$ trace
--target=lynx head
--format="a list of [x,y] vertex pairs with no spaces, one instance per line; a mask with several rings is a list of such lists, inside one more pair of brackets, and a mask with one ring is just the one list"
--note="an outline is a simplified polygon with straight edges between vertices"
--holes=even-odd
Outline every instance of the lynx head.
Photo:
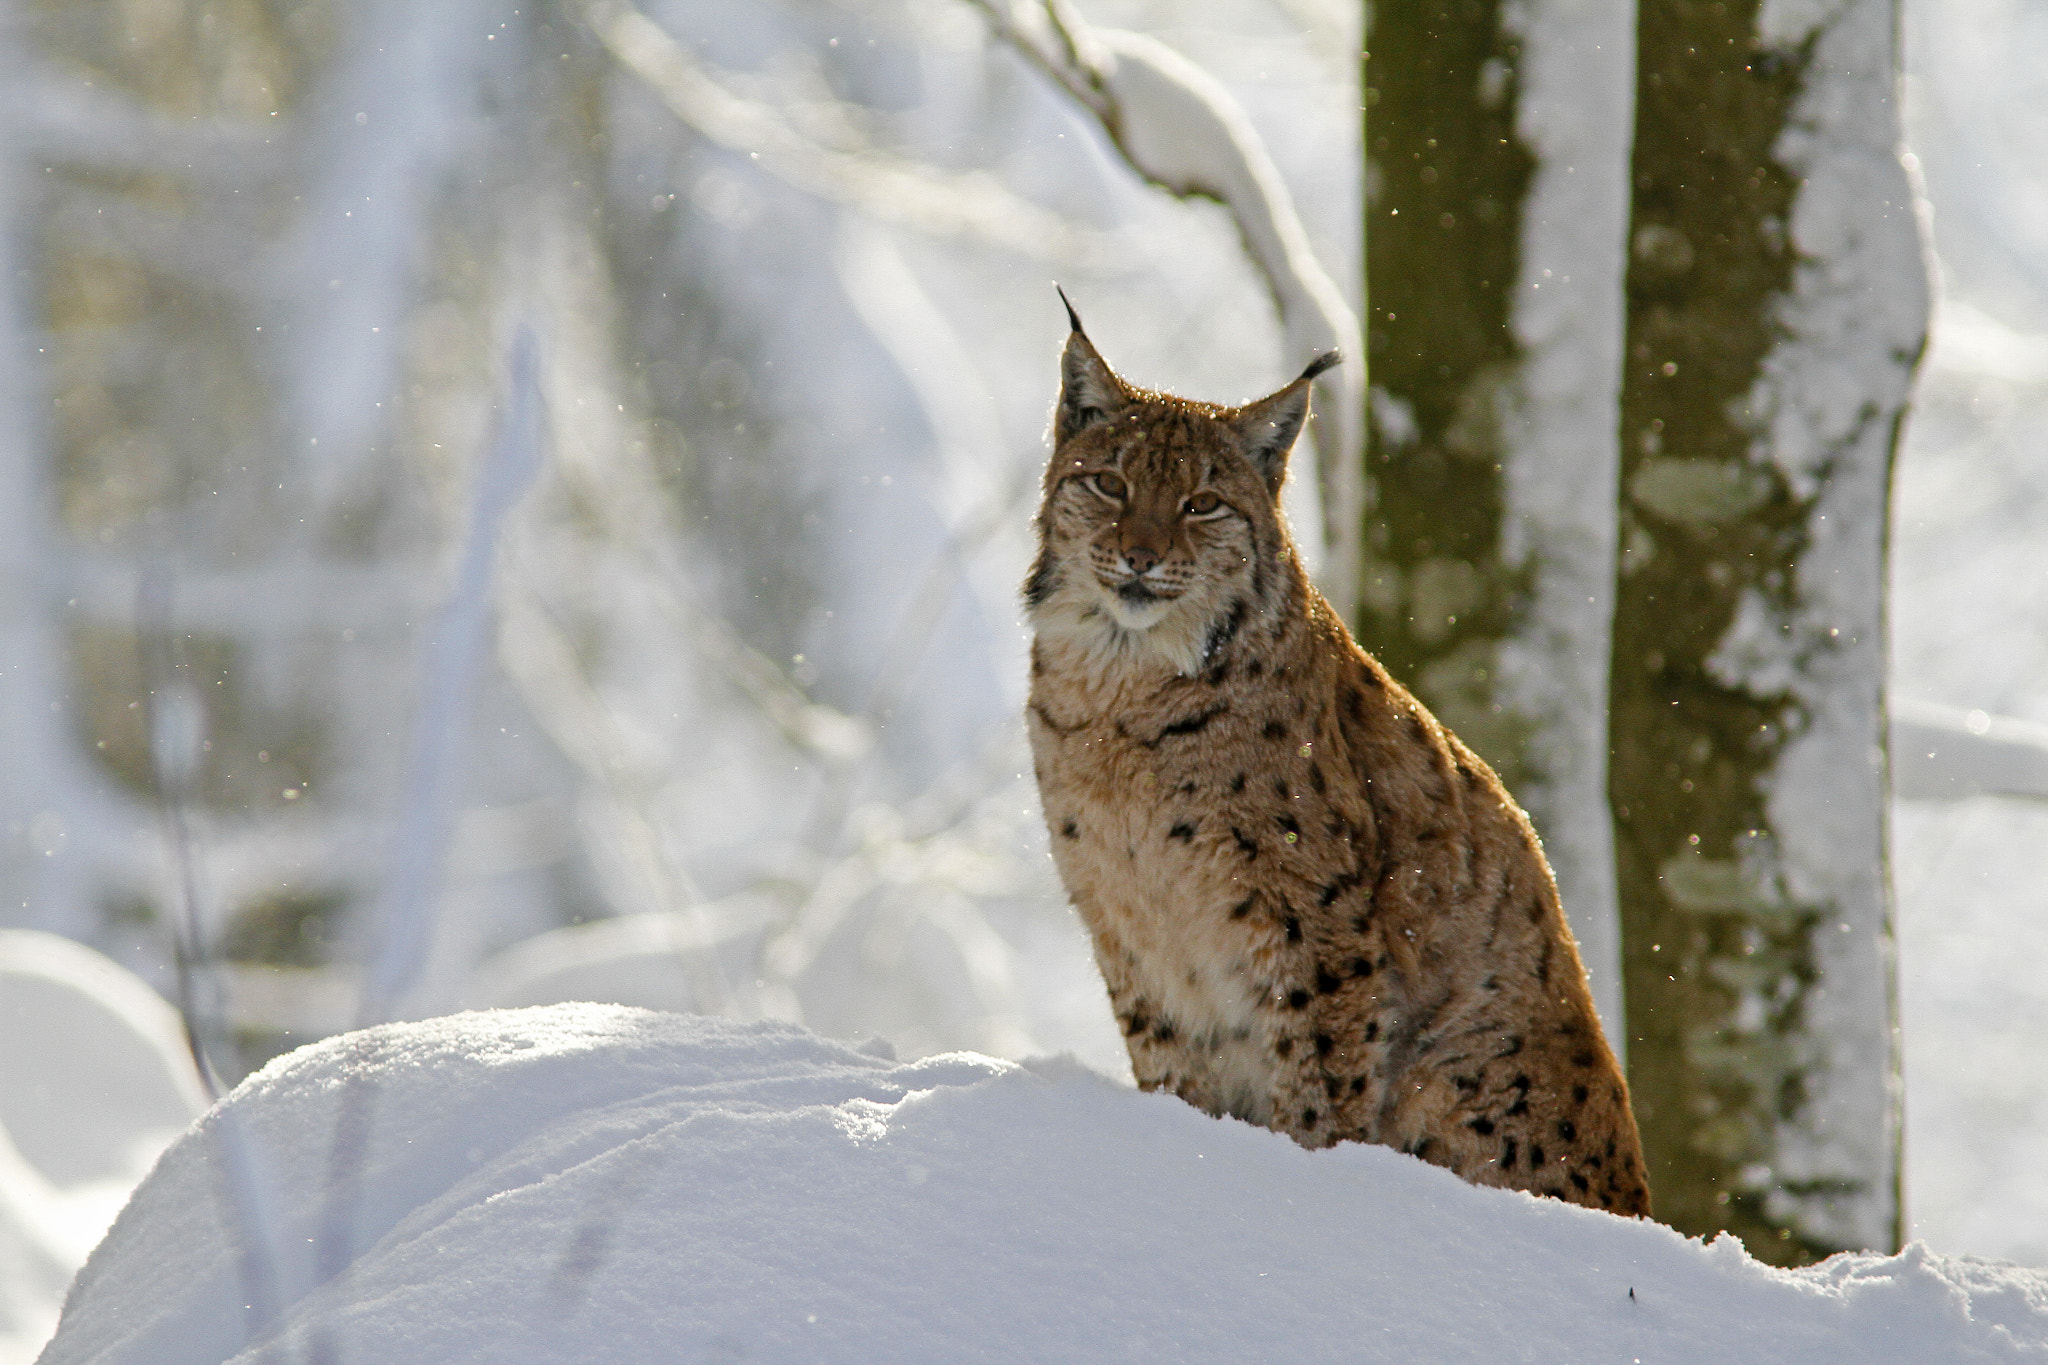
[[1317,358],[1294,382],[1257,401],[1233,409],[1135,388],[1115,374],[1092,346],[1069,304],[1071,329],[1062,360],[1062,385],[1053,421],[1053,444],[1038,520],[1039,554],[1023,595],[1038,635],[1072,642],[1100,665],[1144,655],[1160,659],[1182,674],[1198,672],[1251,615],[1272,613],[1299,587],[1300,577],[1278,504],[1290,451],[1307,417],[1311,381],[1340,358],[1334,351]]

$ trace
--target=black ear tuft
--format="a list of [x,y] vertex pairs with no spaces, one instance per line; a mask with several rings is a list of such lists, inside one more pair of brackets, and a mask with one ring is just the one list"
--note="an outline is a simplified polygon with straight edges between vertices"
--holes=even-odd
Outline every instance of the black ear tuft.
[[1131,392],[1102,359],[1084,332],[1077,327],[1068,337],[1061,361],[1062,383],[1054,419],[1054,445],[1056,449],[1086,429],[1119,413],[1132,401]]
[[1301,377],[1267,397],[1238,409],[1230,421],[1243,445],[1244,454],[1276,498],[1285,479],[1288,456],[1308,416],[1311,378],[1336,362],[1334,352],[1318,358]]
[[1066,309],[1071,331],[1075,333],[1083,333],[1084,329],[1077,312],[1061,287],[1055,283],[1056,292]]
[[1298,382],[1312,381],[1326,371],[1340,364],[1343,358],[1341,351],[1331,350],[1313,359],[1299,377]]

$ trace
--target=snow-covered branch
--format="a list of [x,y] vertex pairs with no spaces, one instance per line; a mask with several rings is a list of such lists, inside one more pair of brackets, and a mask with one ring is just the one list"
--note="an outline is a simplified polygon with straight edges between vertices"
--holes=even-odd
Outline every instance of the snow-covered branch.
[[1324,378],[1336,401],[1323,412],[1318,458],[1327,554],[1322,587],[1348,619],[1355,602],[1363,487],[1365,361],[1358,320],[1314,250],[1280,173],[1248,117],[1220,82],[1182,55],[1144,34],[1089,27],[1065,0],[970,0],[987,16],[997,35],[1066,92],[1095,119],[1126,162],[1143,178],[1178,197],[1211,197],[1229,210],[1278,308],[1291,364],[1336,347],[1350,361]]
[[1893,796],[1910,800],[1957,800],[1976,795],[2048,798],[2048,726],[1934,703],[1893,698],[1890,703]]
[[[1016,195],[985,171],[950,173],[872,147],[860,135],[848,111],[811,108],[809,118],[736,93],[729,82],[715,77],[680,43],[633,7],[613,0],[595,0],[583,10],[592,30],[618,62],[641,79],[675,115],[717,145],[749,154],[764,170],[797,188],[892,223],[934,235],[977,237],[1038,260],[1064,265],[1086,265],[1107,255],[1101,236]],[[836,146],[813,134],[826,131]]]

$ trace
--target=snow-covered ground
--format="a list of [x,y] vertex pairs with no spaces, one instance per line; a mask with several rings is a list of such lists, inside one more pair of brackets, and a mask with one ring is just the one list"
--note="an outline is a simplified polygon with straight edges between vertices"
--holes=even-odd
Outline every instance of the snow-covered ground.
[[[1482,1190],[1392,1150],[1356,1145],[1310,1153],[1279,1135],[1114,1084],[1066,1059],[1018,1064],[957,1052],[902,1065],[778,1023],[747,1024],[592,1004],[457,1015],[334,1038],[273,1062],[168,1151],[79,1276],[44,1365],[292,1360],[448,1365],[466,1361],[1335,1361],[1955,1362],[2048,1360],[2048,1275],[1909,1249],[1897,1257],[1843,1256],[1799,1273],[1760,1266],[1731,1237],[1704,1247],[1662,1227],[1509,1192]],[[252,1278],[250,1230],[269,1251]]]

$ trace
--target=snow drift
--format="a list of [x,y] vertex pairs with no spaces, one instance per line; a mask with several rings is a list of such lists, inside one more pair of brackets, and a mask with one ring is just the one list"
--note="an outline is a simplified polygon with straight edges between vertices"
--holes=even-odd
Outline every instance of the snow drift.
[[55,1326],[63,1289],[157,1157],[206,1107],[205,1093],[189,1058],[177,1014],[143,982],[95,951],[58,936],[31,930],[0,930],[0,1365],[32,1360]]
[[1020,1065],[959,1053],[902,1065],[778,1023],[746,1024],[612,1006],[571,1005],[466,1014],[340,1036],[281,1058],[247,1081],[166,1153],[77,1278],[45,1362],[375,1361],[1011,1361],[1214,1360],[1914,1362],[2048,1360],[2048,1274],[1937,1256],[1917,1246],[1896,1257],[1844,1256],[1800,1273],[1762,1267],[1729,1238],[1704,1247],[1663,1228],[1511,1192],[1481,1190],[1391,1150],[1353,1145],[1312,1154],[1273,1134],[1117,1085],[1064,1059]]

